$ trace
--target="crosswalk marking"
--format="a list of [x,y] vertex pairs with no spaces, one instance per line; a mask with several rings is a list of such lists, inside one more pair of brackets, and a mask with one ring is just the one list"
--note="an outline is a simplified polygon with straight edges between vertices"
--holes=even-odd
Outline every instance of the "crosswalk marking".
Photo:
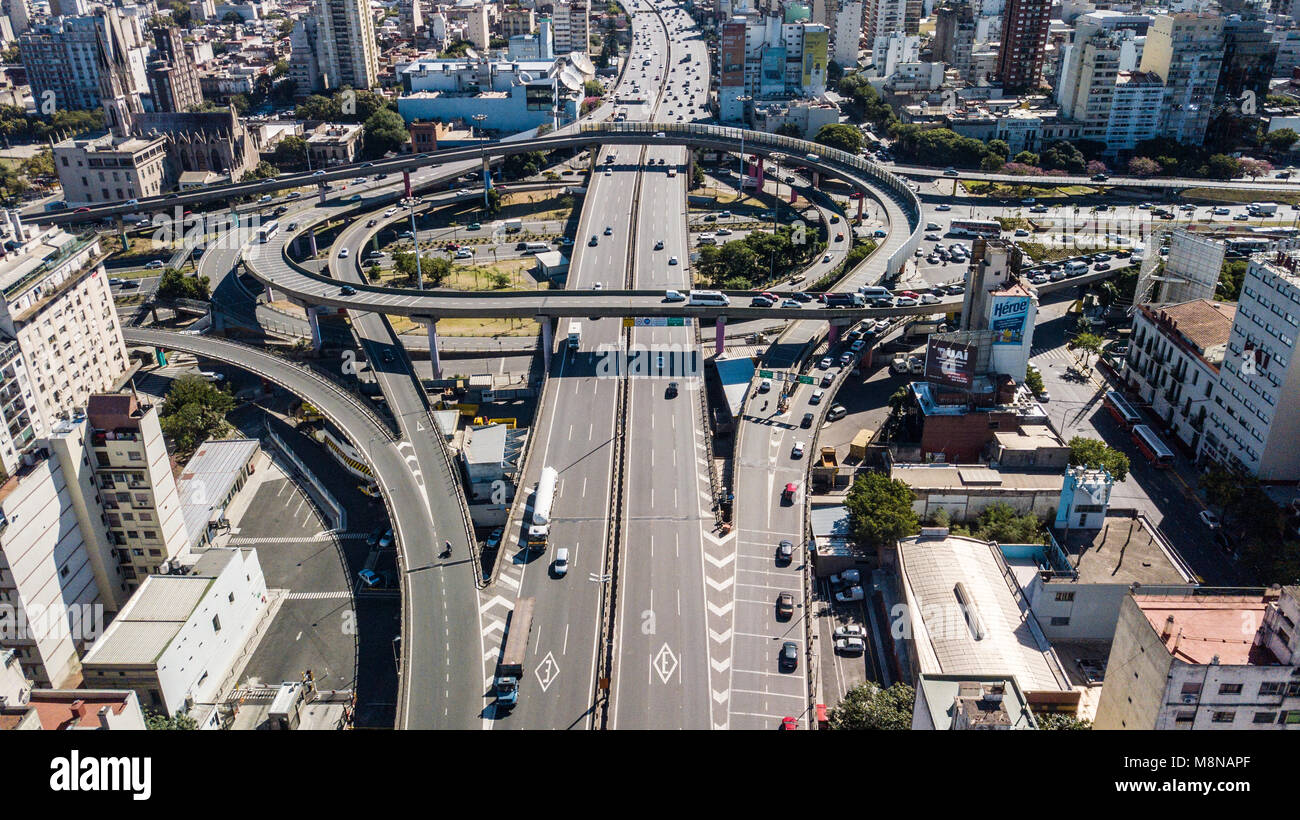
[[293,592],[289,593],[285,596],[285,600],[316,600],[339,599],[348,599],[352,597],[351,591],[321,591],[319,592]]

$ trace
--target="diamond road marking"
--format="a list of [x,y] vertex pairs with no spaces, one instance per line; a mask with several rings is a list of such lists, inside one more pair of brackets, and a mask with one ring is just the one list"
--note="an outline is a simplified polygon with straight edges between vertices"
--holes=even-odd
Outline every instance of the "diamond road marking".
[[652,662],[652,666],[661,679],[664,684],[667,684],[678,667],[678,658],[672,651],[666,642],[661,648]]
[[558,664],[555,660],[552,653],[548,652],[547,654],[535,669],[535,674],[544,693],[549,687],[558,677],[560,671]]

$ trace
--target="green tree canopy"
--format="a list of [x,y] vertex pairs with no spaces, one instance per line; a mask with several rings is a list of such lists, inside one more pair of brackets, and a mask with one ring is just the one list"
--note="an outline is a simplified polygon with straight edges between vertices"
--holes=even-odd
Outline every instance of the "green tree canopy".
[[1108,446],[1101,440],[1079,436],[1075,436],[1068,443],[1070,450],[1069,463],[1073,466],[1084,466],[1095,469],[1104,467],[1117,482],[1125,481],[1131,465],[1128,456],[1122,452]]
[[860,546],[880,548],[892,545],[899,539],[913,534],[919,530],[919,521],[913,509],[914,493],[906,483],[875,472],[869,472],[858,477],[849,491],[846,501],[853,538]]
[[209,279],[205,276],[186,276],[179,270],[172,268],[165,268],[160,276],[157,292],[158,296],[165,298],[177,298],[190,299],[202,301],[210,299],[209,288]]
[[229,428],[225,417],[234,407],[234,398],[199,375],[191,374],[180,377],[172,383],[159,414],[160,424],[164,433],[171,439],[177,451],[183,453],[191,453],[206,439],[223,436]]
[[391,109],[385,108],[374,112],[364,123],[364,153],[371,158],[382,156],[389,152],[398,150],[407,141],[409,134],[405,123],[401,115]]
[[916,693],[912,686],[899,682],[886,689],[882,689],[876,683],[868,682],[849,690],[842,701],[828,711],[828,722],[831,730],[892,730],[905,731],[911,728]]
[[846,124],[836,123],[831,123],[821,127],[815,136],[814,141],[820,144],[854,154],[860,153],[864,138],[858,129]]

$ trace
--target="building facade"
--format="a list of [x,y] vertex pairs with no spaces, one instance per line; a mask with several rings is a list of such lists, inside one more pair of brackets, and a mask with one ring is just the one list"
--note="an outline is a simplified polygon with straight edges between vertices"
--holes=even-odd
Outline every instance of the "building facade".
[[361,0],[317,0],[312,12],[315,22],[316,41],[314,45],[321,85],[331,91],[347,87],[355,89],[370,89],[378,84],[377,44],[368,3]]
[[998,59],[997,76],[1005,91],[1022,91],[1036,89],[1041,81],[1050,18],[1051,0],[1007,0],[1002,22],[1001,48]]
[[1140,70],[1156,74],[1166,84],[1160,129],[1161,134],[1187,144],[1200,144],[1204,139],[1212,112],[1224,51],[1223,17],[1211,14],[1180,13],[1159,15],[1149,30],[1143,50]]

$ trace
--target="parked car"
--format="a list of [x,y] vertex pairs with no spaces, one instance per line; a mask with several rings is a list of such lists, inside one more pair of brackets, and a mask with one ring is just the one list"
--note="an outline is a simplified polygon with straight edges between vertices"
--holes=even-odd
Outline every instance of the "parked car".
[[779,619],[783,620],[788,619],[793,616],[795,608],[793,594],[789,592],[780,592],[777,598],[776,605],[776,614]]
[[834,594],[836,601],[843,603],[859,601],[864,599],[864,592],[862,586],[855,585]]
[[778,545],[776,553],[777,560],[786,563],[792,561],[793,555],[793,543],[789,540],[782,540]]
[[861,639],[865,637],[865,630],[862,626],[854,624],[840,626],[836,628],[833,633],[833,637],[837,639],[846,638],[856,638]]
[[835,640],[834,644],[835,652],[845,654],[862,654],[865,650],[865,641],[859,637],[854,637],[850,638],[844,638]]
[[1211,530],[1218,530],[1221,526],[1221,521],[1216,514],[1209,510],[1202,510],[1197,517]]
[[860,583],[861,579],[861,572],[856,569],[849,569],[837,574],[833,574],[830,578],[831,585],[840,586]]
[[785,641],[782,646],[779,657],[779,665],[781,669],[793,671],[798,667],[798,645],[793,641]]

